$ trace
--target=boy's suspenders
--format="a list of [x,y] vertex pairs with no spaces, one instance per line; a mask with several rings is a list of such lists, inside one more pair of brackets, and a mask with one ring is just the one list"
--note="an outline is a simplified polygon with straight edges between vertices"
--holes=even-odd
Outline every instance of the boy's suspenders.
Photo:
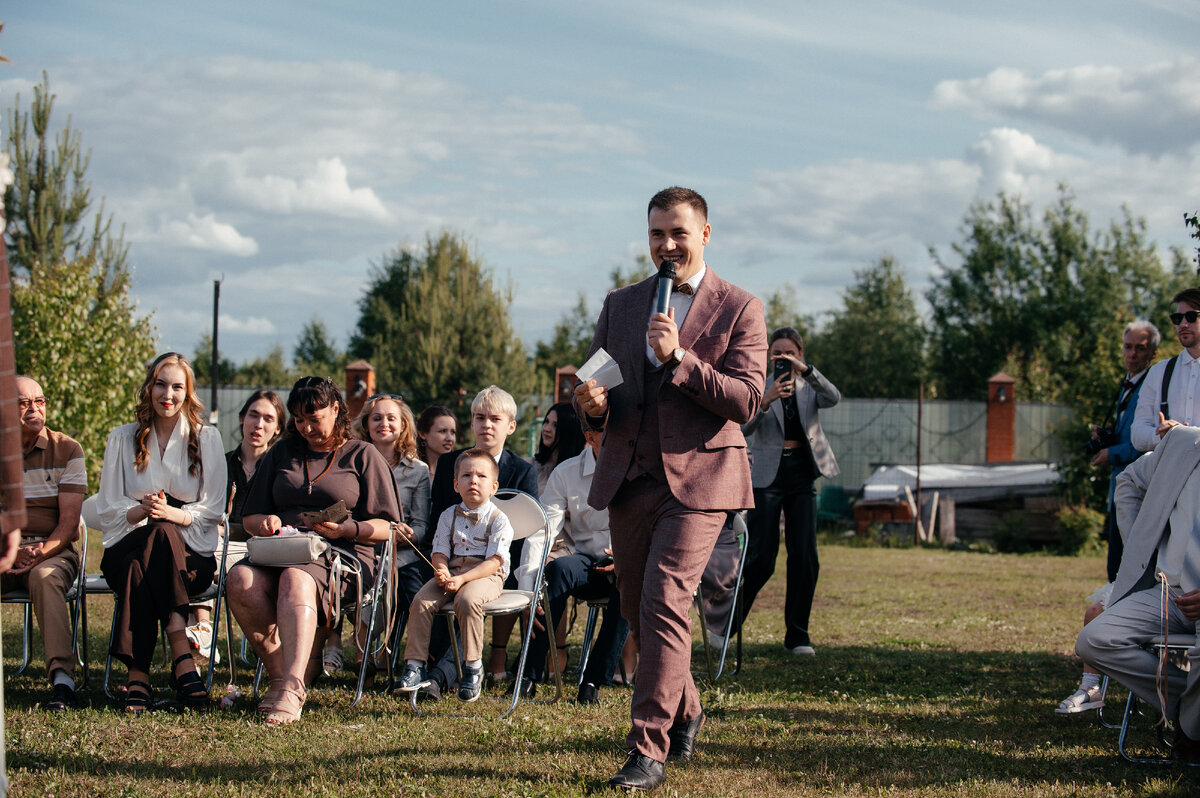
[[1164,370],[1160,392],[1160,411],[1164,419],[1168,420],[1171,419],[1167,394],[1172,376],[1178,358],[1178,354],[1169,360]]

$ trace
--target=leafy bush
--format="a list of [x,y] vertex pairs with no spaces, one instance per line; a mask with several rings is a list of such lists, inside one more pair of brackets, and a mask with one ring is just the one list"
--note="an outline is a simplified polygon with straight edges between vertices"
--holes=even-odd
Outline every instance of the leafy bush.
[[1072,555],[1085,550],[1094,550],[1100,545],[1105,519],[1104,514],[1081,504],[1070,504],[1062,506],[1057,515],[1058,528],[1060,533],[1059,541],[1056,551],[1061,554]]

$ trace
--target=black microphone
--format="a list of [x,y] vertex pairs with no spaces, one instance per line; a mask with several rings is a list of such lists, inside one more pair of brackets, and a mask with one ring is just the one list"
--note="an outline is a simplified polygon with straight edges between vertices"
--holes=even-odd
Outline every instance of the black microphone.
[[669,302],[676,275],[675,262],[664,259],[660,265],[658,273],[659,277],[657,293],[656,308],[656,313],[668,314]]

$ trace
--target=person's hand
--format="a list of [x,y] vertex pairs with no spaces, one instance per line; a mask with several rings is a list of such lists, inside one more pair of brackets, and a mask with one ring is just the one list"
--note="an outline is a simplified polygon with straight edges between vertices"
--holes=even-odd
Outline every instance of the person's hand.
[[415,531],[409,526],[401,522],[395,522],[391,524],[391,532],[398,538],[402,538],[411,542],[415,540]]
[[1200,589],[1196,589],[1183,594],[1174,599],[1177,606],[1188,620],[1192,621],[1196,621],[1200,620]]
[[784,379],[774,381],[766,390],[761,401],[761,408],[764,413],[775,400],[791,396],[794,392],[794,377],[790,376]]
[[1159,424],[1156,430],[1156,434],[1160,437],[1172,428],[1176,426],[1183,426],[1181,423],[1175,420],[1167,420],[1161,411],[1159,414]]
[[438,565],[434,567],[434,576],[439,585],[445,587],[447,582],[451,579],[450,571],[443,565]]
[[166,500],[164,492],[160,491],[145,495],[140,502],[146,514],[146,517],[151,520],[170,520],[167,516],[168,511],[172,509]]
[[[536,606],[534,619],[533,621],[535,629],[545,631],[545,625],[543,620],[544,616],[544,609],[540,604]],[[524,621],[528,622],[528,609],[522,613]]]
[[360,526],[350,519],[347,519],[339,523],[335,522],[320,522],[315,525],[314,530],[323,536],[332,539],[339,538],[354,539],[359,532]]
[[442,584],[442,587],[449,592],[455,592],[460,588],[462,583],[459,577],[452,576],[448,576]]
[[[597,565],[593,565],[591,570],[597,573],[607,574],[615,571],[615,562],[611,562],[607,565],[603,566]],[[603,550],[605,554],[611,556],[613,553],[611,548],[605,548]]]
[[1092,458],[1091,463],[1092,466],[1106,466],[1110,465],[1109,449],[1107,448],[1102,449]]
[[23,574],[28,572],[39,563],[46,559],[44,549],[44,545],[41,541],[30,545],[19,547],[16,558],[10,572],[14,574]]
[[5,573],[10,570],[18,555],[19,546],[21,538],[21,533],[20,528],[13,528],[4,534],[3,551],[0,555],[0,573]]
[[675,314],[674,309],[669,307],[667,314],[655,313],[651,318],[647,335],[650,346],[660,363],[665,363],[671,359],[673,353],[679,346],[678,328],[674,319]]
[[782,351],[779,355],[772,357],[772,360],[780,359],[789,361],[792,365],[793,376],[795,376],[805,371],[808,367],[802,353],[799,355],[793,355]]
[[267,515],[262,522],[258,532],[259,536],[269,537],[276,534],[282,527],[282,521],[277,515]]
[[577,403],[580,408],[585,414],[594,418],[604,416],[607,411],[607,388],[597,384],[596,380],[592,379],[578,384],[574,392]]

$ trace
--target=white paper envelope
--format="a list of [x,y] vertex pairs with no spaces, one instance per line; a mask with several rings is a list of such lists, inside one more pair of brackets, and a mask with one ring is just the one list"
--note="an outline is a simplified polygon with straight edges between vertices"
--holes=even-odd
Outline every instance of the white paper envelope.
[[577,372],[576,376],[582,383],[595,378],[598,385],[610,390],[622,384],[623,379],[619,366],[605,350],[601,347]]

